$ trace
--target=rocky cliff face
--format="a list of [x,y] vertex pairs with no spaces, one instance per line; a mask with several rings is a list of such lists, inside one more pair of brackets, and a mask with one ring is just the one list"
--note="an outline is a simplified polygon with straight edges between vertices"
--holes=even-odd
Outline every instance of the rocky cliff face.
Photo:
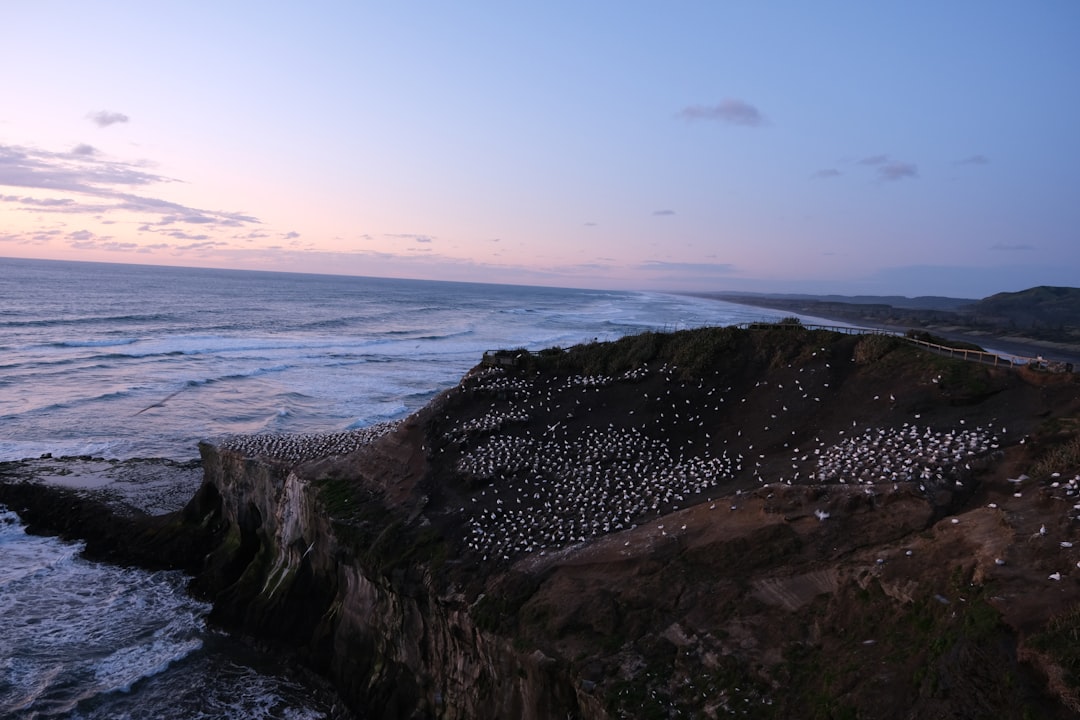
[[331,518],[317,484],[287,466],[243,457],[240,453],[204,444],[201,449],[206,478],[197,513],[221,524],[222,541],[195,582],[196,590],[214,599],[213,620],[292,648],[308,664],[331,679],[353,707],[362,708],[365,717],[546,718],[579,714],[580,703],[565,664],[529,648],[515,648],[510,639],[478,628],[462,595],[447,596],[435,586],[425,566],[402,567],[385,575],[367,564],[350,543],[359,529]]

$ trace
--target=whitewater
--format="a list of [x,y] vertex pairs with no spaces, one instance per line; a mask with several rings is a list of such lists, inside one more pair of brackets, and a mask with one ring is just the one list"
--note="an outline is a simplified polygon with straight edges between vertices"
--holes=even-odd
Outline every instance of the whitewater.
[[[779,318],[780,312],[679,295],[260,272],[0,259],[0,461],[65,455],[124,460],[138,458],[197,459],[197,442],[255,433],[334,433],[403,418],[455,383],[491,349],[535,349],[611,339],[648,330],[665,331]],[[83,560],[80,545],[27,535],[15,514],[0,507],[0,718],[339,718],[340,704],[323,688],[298,676],[283,661],[253,650],[206,625],[207,607],[186,595],[183,575],[112,567]]]

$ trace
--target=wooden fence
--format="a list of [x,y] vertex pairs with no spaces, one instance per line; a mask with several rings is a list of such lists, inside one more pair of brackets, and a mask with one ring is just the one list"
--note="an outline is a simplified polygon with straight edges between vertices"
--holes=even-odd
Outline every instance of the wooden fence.
[[[985,351],[952,347],[934,343],[910,336],[902,332],[882,329],[851,326],[840,326],[794,323],[756,322],[738,323],[732,326],[743,329],[770,329],[823,330],[852,335],[882,335],[895,337],[924,348],[937,354],[1000,367],[1028,367],[1049,372],[1073,372],[1077,370],[1072,363],[1050,360],[1044,358],[993,353]],[[489,366],[514,366],[521,353],[537,355],[537,351],[517,350],[512,356],[503,351],[485,351],[482,363]]]
[[791,323],[776,323],[752,322],[736,325],[746,329],[762,329],[787,328],[815,330],[824,330],[849,334],[874,334],[892,336],[922,347],[938,354],[995,366],[1012,367],[1026,366],[1049,372],[1071,372],[1075,370],[1073,364],[1060,361],[1048,360],[1040,356],[1036,357],[994,353],[978,350],[959,348],[934,343],[907,335],[903,332],[872,328]]

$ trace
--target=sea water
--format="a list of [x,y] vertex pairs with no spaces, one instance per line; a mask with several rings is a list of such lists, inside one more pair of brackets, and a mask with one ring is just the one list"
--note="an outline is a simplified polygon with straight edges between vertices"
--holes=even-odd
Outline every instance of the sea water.
[[[121,459],[142,458],[195,459],[198,442],[235,434],[335,432],[406,417],[477,364],[487,349],[560,347],[650,330],[670,330],[779,318],[783,313],[678,295],[295,274],[8,259],[0,259],[0,460],[81,455]],[[182,575],[111,567],[82,560],[79,545],[26,535],[16,516],[0,506],[0,718],[324,718],[334,714],[334,697],[300,679],[283,664],[205,627],[206,606],[185,595]]]

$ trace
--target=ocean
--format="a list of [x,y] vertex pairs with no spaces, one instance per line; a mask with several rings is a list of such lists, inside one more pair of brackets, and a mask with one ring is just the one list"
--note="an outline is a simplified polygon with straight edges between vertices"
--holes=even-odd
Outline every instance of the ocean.
[[[678,295],[298,274],[10,259],[0,258],[0,461],[53,456],[89,456],[109,459],[158,458],[187,462],[198,457],[197,443],[238,434],[338,432],[408,416],[478,363],[486,349],[559,347],[635,333],[777,319],[785,313]],[[340,703],[324,689],[304,679],[282,662],[205,625],[208,607],[184,594],[184,576],[101,565],[79,557],[80,545],[27,535],[15,514],[0,505],[0,718],[327,718],[340,716]]]

